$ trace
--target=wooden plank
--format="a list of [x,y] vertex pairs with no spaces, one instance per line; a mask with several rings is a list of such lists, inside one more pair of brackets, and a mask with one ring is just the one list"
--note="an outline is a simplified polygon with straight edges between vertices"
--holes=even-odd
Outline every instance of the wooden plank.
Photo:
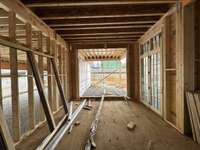
[[90,26],[104,26],[108,25],[106,26],[113,25],[121,25],[119,26],[124,25],[131,25],[146,24],[151,25],[157,22],[155,21],[128,21],[124,22],[107,22],[91,23],[80,23],[72,24],[66,23],[68,24],[64,23],[60,22],[62,23],[53,23],[48,25],[53,28],[56,27],[75,27]]
[[[62,53],[61,55],[62,51],[61,53],[62,49],[61,45],[58,45],[58,52],[57,50],[58,56],[58,67],[57,65],[58,69],[58,76],[60,79],[61,87],[62,85]],[[58,100],[59,107],[60,107],[62,103],[62,99],[60,96],[59,98],[59,102]],[[57,79],[55,75],[55,77],[57,83]]]
[[[28,78],[27,76],[28,80],[28,104],[29,120],[29,129],[31,130],[35,128],[35,111],[34,94],[34,88],[33,81],[32,72],[28,59],[27,62]],[[26,24],[26,43],[27,47],[32,48],[32,28],[30,24]]]
[[1,106],[3,106],[3,102],[2,91],[2,69],[1,71],[2,67],[2,57],[0,53],[0,107],[4,108]]
[[27,6],[31,8],[44,7],[66,7],[83,6],[98,6],[107,5],[105,6],[112,5],[110,6],[119,5],[124,5],[141,4],[172,4],[176,2],[176,0],[150,0],[152,1],[146,0],[132,0],[122,1],[124,0],[119,1],[115,1],[109,0],[111,1],[86,1],[88,2],[82,1],[76,1],[60,2],[55,2],[47,3],[43,2],[37,3],[32,3],[28,2]]
[[193,120],[194,126],[194,130],[196,134],[198,144],[199,142],[200,144],[200,120],[197,113],[197,110],[194,97],[193,93],[190,93],[188,94],[189,98],[190,101],[189,101],[191,109]]
[[[56,111],[58,109],[57,100],[58,102],[57,93],[57,89],[55,77],[54,75],[53,80],[53,111]],[[50,43],[52,43],[52,54],[55,60],[56,56],[56,49],[57,49],[55,41],[54,40]]]
[[53,29],[56,31],[61,31],[59,30],[64,31],[79,30],[83,30],[98,29],[123,29],[127,28],[125,29],[132,28],[149,28],[153,25],[149,25],[143,24],[145,25],[120,25],[104,26],[94,26],[78,27],[57,27]]
[[56,64],[54,59],[52,57],[51,62],[52,66],[55,76],[56,81],[60,95],[62,104],[63,104],[63,108],[64,108],[66,115],[68,113],[68,109],[65,96],[64,91],[62,86],[61,81],[59,77],[59,76]]
[[39,69],[37,65],[36,66],[36,61],[34,56],[32,52],[27,52],[28,59],[31,66],[32,70],[35,80],[38,91],[40,97],[46,117],[48,125],[50,131],[51,131],[52,133],[55,128],[55,123],[53,117],[53,115],[50,108],[48,101],[45,96],[44,89],[44,87],[42,79],[40,75]]
[[[51,108],[52,112],[53,110],[53,87],[52,89],[53,84],[52,69],[51,63],[50,59],[47,59],[47,65],[48,79],[48,96],[49,104]],[[47,54],[48,52],[51,56],[52,54],[52,49],[53,51],[52,46],[52,44],[50,39],[48,36],[47,40],[47,44],[46,42],[47,46]]]
[[1,105],[0,108],[0,133],[3,138],[5,144],[7,149],[10,150],[15,150],[14,144],[11,136],[8,129],[5,119],[3,113]]
[[[44,78],[43,73],[44,69],[43,58],[42,56],[38,56],[38,66],[41,78],[43,83],[44,83]],[[42,40],[43,40],[42,36],[42,32],[40,30],[38,33],[38,50],[41,52],[43,52],[43,44]],[[45,120],[44,111],[42,106],[42,102],[39,103],[41,103],[40,106],[41,107],[40,110],[40,121],[44,121]]]
[[[16,142],[20,140],[20,113],[19,100],[18,77],[18,73],[17,56],[17,50],[13,48],[10,48],[10,61],[11,79],[11,84],[12,102],[12,118],[13,136],[14,142]],[[9,12],[9,35],[10,41],[15,42],[16,38],[16,14],[13,12]]]
[[190,93],[188,92],[186,92],[186,96],[187,100],[186,98],[188,110],[189,112],[189,117],[190,115],[189,119],[190,117],[190,122],[192,129],[193,136],[193,140],[196,141],[197,139],[195,132],[194,124],[194,120],[192,119],[194,119],[192,115],[192,112],[190,104]]
[[18,18],[24,22],[29,23],[33,26],[37,28],[37,29],[41,31],[47,36],[52,37],[50,38],[55,38],[56,36],[57,41],[59,41],[62,45],[66,46],[65,43],[65,42],[59,35],[55,34],[56,33],[38,17],[30,10],[25,6],[24,5],[21,1],[17,0],[1,0],[0,6],[7,11],[14,10],[17,15]]
[[194,93],[194,97],[197,111],[198,118],[200,119],[200,93]]

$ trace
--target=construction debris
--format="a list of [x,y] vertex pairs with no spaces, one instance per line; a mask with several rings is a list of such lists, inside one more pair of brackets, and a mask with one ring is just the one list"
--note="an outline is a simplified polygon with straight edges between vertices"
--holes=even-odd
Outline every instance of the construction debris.
[[[91,150],[92,146],[94,148],[96,148],[96,144],[94,140],[94,136],[96,135],[97,127],[99,120],[100,115],[103,104],[104,99],[104,95],[103,95],[100,102],[96,115],[94,120],[91,125],[89,138],[88,138],[87,142],[85,146],[85,150]],[[104,92],[105,94],[105,89]]]
[[73,128],[73,124],[72,124],[69,129],[68,132],[69,135],[71,133]]
[[152,141],[150,139],[147,145],[147,150],[151,150],[152,148]]
[[133,130],[135,129],[136,125],[134,122],[130,121],[127,125],[128,130],[132,131]]
[[194,141],[195,141],[200,144],[200,93],[191,92],[187,92],[186,94],[187,100],[188,111],[189,113],[192,130],[193,136]]
[[75,126],[79,126],[80,124],[79,120],[78,122],[77,120],[74,124]]
[[92,110],[92,107],[86,106],[82,109],[88,110]]

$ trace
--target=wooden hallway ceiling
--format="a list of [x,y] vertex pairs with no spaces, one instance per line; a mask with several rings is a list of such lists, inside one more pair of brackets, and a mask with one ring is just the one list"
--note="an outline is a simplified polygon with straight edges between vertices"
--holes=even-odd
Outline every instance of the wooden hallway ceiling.
[[37,15],[66,40],[66,41],[74,43],[78,42],[111,41],[134,41],[138,40],[141,36],[145,32],[168,11],[171,6],[177,2],[177,0],[55,0],[20,0],[28,7]]

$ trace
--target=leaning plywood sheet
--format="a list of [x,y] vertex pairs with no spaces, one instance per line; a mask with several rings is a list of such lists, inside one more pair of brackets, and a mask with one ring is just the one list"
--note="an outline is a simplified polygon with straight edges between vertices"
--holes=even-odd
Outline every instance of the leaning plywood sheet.
[[[190,115],[191,120],[194,120],[190,122],[192,123],[191,124],[193,128],[193,138],[195,134],[196,137],[196,140],[199,144],[200,142],[200,119],[199,114],[197,110],[199,106],[197,106],[197,103],[199,102],[197,102],[199,99],[198,95],[195,94],[191,92],[188,92],[187,94],[187,98],[188,108],[190,111],[191,112]],[[195,141],[195,138],[194,139]]]
[[186,94],[187,100],[187,105],[189,113],[191,126],[192,127],[193,139],[195,142],[196,140],[196,136],[194,127],[194,123],[193,120],[194,122],[193,116],[191,111],[190,102],[189,104],[190,99],[189,101],[190,97],[190,93],[187,92]]

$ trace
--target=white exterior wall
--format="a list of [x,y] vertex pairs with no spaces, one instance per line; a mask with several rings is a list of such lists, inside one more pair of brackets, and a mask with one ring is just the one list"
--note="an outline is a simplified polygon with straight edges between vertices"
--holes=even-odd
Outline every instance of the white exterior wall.
[[79,86],[80,96],[82,96],[86,90],[90,87],[91,83],[91,74],[90,67],[89,63],[85,61],[79,60],[79,84],[80,82]]

